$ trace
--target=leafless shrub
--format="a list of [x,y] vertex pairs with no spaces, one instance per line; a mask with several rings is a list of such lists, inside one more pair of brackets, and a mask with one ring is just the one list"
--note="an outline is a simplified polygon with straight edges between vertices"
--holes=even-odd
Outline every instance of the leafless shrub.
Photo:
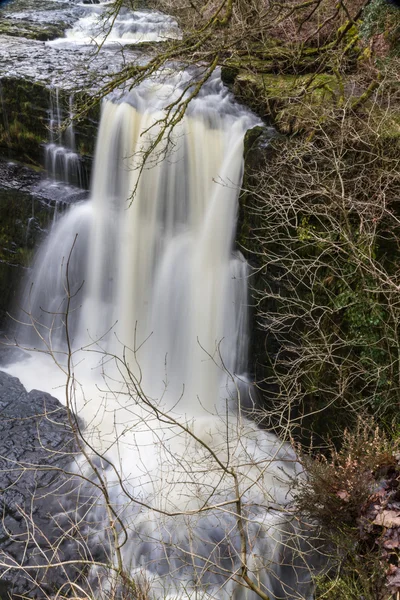
[[400,166],[397,149],[391,134],[391,115],[374,103],[361,114],[354,111],[349,104],[325,114],[324,119],[309,136],[273,140],[268,149],[266,162],[258,165],[248,179],[242,199],[243,211],[247,216],[242,231],[241,243],[257,268],[254,281],[257,325],[266,337],[265,369],[259,371],[257,378],[262,388],[269,391],[269,401],[276,410],[276,421],[298,425],[300,431],[312,422],[314,431],[338,433],[362,410],[367,409],[381,419],[391,421],[398,405],[399,389],[398,351],[399,305],[398,255],[399,223],[397,203],[400,191]]

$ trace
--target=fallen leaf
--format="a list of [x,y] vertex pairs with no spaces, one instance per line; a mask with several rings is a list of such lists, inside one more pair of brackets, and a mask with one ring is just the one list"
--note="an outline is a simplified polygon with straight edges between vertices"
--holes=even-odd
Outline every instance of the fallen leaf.
[[400,527],[400,512],[391,510],[384,510],[376,516],[373,522],[374,525],[378,525],[384,527],[390,528],[391,527]]

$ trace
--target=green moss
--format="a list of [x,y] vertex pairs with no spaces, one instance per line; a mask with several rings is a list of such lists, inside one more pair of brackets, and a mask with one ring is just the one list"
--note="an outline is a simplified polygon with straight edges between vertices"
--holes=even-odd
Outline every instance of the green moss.
[[2,102],[0,104],[0,144],[7,149],[10,155],[32,164],[39,165],[42,153],[41,146],[48,139],[48,114],[49,92],[43,84],[11,77],[1,79]]
[[380,134],[381,138],[390,140],[390,141],[398,144],[400,140],[400,111],[395,109],[387,110],[385,111],[375,106],[374,109],[370,114],[370,118],[372,126],[376,127]]
[[331,96],[333,90],[336,86],[336,77],[328,74],[322,74],[320,75],[304,76],[286,75],[262,75],[262,87],[270,97],[283,98],[290,98],[299,96],[307,90],[307,94],[311,95],[312,100],[315,104],[319,104]]
[[273,122],[278,129],[285,133],[292,133],[302,130],[307,129],[309,121],[314,121],[324,114],[326,108],[335,104],[338,96],[338,83],[335,75],[326,74],[312,75],[291,75],[255,74],[247,72],[240,72],[235,80],[234,91],[239,98],[248,104],[264,118]]
[[[235,75],[233,90],[238,99],[247,104],[264,119],[274,125],[281,133],[290,134],[301,132],[310,132],[331,116],[333,111],[341,107],[345,101],[345,90],[355,85],[351,80],[347,81],[336,74],[301,75],[253,73],[246,71],[240,71]],[[359,95],[351,98],[352,103],[359,108],[368,110],[368,118],[382,137],[396,139],[400,138],[400,111],[393,102],[393,107],[382,109],[375,101],[375,97],[361,88]]]
[[[43,161],[43,145],[49,141],[49,111],[51,90],[44,84],[12,77],[5,77],[0,80],[2,99],[0,103],[0,146],[4,148],[2,154],[38,167]],[[81,155],[89,157],[93,156],[100,109],[98,104],[87,115],[75,124],[75,135],[77,148]],[[59,95],[60,106],[65,108],[64,114],[69,115],[69,94],[60,90]],[[79,92],[78,99],[80,103],[85,104],[85,95]]]
[[223,82],[227,85],[230,85],[234,83],[239,71],[237,67],[231,66],[224,66],[221,70],[221,78]]

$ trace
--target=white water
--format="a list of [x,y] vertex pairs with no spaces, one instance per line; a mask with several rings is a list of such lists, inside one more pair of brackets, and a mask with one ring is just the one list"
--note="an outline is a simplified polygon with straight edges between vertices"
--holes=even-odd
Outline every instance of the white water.
[[69,29],[65,33],[64,37],[46,43],[51,46],[73,48],[78,48],[83,45],[96,45],[94,46],[137,44],[143,42],[159,42],[171,38],[178,38],[180,33],[177,23],[172,17],[156,11],[132,11],[122,7],[116,17],[112,14],[113,2],[103,2],[99,4],[79,5],[83,7],[85,14]]
[[[23,297],[25,311],[16,335],[19,343],[51,351],[52,357],[36,353],[28,360],[7,369],[27,386],[50,391],[65,401],[66,311],[75,385],[68,400],[86,423],[85,439],[106,459],[93,459],[107,484],[113,508],[121,518],[129,537],[121,549],[123,563],[142,586],[149,582],[152,598],[256,599],[258,595],[244,588],[241,576],[243,541],[251,579],[273,598],[312,598],[305,542],[296,535],[302,528],[291,516],[291,479],[302,471],[291,448],[243,417],[240,408],[247,386],[247,266],[240,254],[233,252],[238,193],[241,179],[244,132],[256,122],[250,114],[234,104],[216,76],[190,105],[188,114],[174,130],[172,144],[164,158],[165,139],[151,156],[138,182],[140,162],[164,115],[162,107],[180,94],[190,75],[185,72],[161,83],[147,82],[118,103],[104,102],[97,144],[91,201],[74,207],[58,221],[38,255]],[[104,498],[97,494],[85,521],[91,523],[91,544],[103,546],[110,562],[117,562]],[[90,583],[106,591],[114,584],[109,571],[94,567],[89,572]],[[79,521],[82,517],[75,503],[67,499],[59,522]],[[82,455],[74,467],[77,473],[96,481],[92,467]],[[242,501],[243,538],[238,520],[237,492]],[[69,288],[71,299],[69,308],[65,296]],[[117,526],[120,543],[125,533]]]
[[50,141],[45,147],[45,166],[48,177],[54,181],[61,181],[67,184],[82,186],[82,173],[80,157],[75,148],[75,135],[73,123],[73,95],[69,96],[68,118],[69,124],[64,132],[63,127],[64,121],[67,117],[60,104],[59,95],[59,90],[57,87],[50,93],[49,125]]

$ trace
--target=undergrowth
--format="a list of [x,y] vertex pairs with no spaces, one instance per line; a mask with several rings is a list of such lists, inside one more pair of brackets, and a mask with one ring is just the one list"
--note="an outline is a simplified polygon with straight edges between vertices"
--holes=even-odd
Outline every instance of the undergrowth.
[[301,512],[310,519],[319,523],[323,537],[327,540],[330,556],[330,571],[316,578],[316,600],[388,600],[400,593],[400,476],[399,449],[400,439],[397,435],[390,437],[372,423],[370,419],[360,418],[355,430],[345,432],[341,449],[337,450],[332,443],[329,455],[303,455],[302,459],[309,479],[297,489],[297,501]]

